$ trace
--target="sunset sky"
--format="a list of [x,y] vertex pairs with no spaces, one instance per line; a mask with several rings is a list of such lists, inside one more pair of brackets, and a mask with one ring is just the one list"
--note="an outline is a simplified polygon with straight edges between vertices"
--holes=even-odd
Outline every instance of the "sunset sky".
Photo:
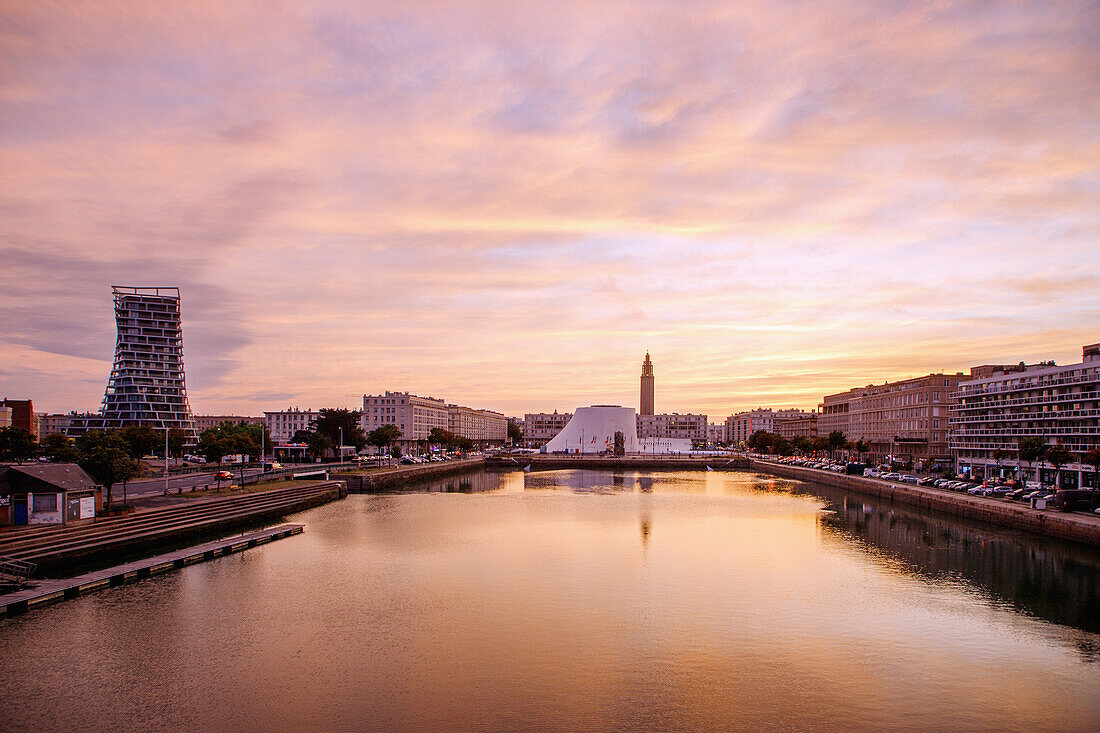
[[402,389],[514,414],[604,402],[637,407],[639,366],[648,348],[656,368],[656,411],[705,412],[715,420],[755,406],[815,408],[823,394],[875,382],[988,363],[1080,360],[1080,345],[1100,341],[1100,4],[1093,2],[572,2],[57,2],[0,0],[0,396],[33,400],[38,411],[97,410],[109,372],[115,337],[110,285],[177,285],[181,288],[188,387],[196,413],[250,413],[296,406],[361,406],[350,394]]

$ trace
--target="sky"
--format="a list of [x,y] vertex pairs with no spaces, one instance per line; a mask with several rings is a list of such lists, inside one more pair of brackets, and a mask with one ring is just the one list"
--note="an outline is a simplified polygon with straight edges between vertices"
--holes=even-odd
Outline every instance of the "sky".
[[181,287],[187,384],[194,412],[252,414],[289,407],[361,407],[355,395],[401,389],[512,415],[592,404],[637,405],[640,366],[647,349],[655,364],[657,412],[705,412],[714,420],[757,406],[814,408],[827,392],[979,364],[1079,360],[1081,345],[1100,341],[1100,2],[736,2],[555,0],[551,2],[0,2],[0,396],[34,400],[37,411],[97,410],[114,355],[111,285]]

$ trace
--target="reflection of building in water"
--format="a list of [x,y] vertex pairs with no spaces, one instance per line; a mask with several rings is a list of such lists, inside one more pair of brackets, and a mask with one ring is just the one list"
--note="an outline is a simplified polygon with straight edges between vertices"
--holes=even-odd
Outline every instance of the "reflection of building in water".
[[649,539],[651,531],[651,520],[648,514],[643,514],[640,521],[641,541],[642,539],[643,550],[648,548]]
[[963,578],[994,597],[1044,619],[1094,632],[1100,632],[1100,556],[1082,547],[1024,536],[956,519],[947,520],[935,515],[881,503],[869,497],[854,497],[841,490],[814,484],[800,486],[802,490],[827,499],[835,514],[823,514],[822,524],[885,551],[902,560],[917,574],[936,580]]

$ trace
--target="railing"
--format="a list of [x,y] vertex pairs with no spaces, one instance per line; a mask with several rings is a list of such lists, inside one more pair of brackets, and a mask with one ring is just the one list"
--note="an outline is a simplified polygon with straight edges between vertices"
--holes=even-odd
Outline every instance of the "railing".
[[953,399],[979,395],[1031,390],[1092,382],[1100,382],[1100,374],[1087,368],[1081,369],[1083,373],[1055,378],[1049,378],[1039,375],[1031,377],[1023,376],[1013,378],[1012,382],[1008,381],[999,381],[987,385],[970,387],[951,393]]
[[967,403],[959,403],[951,406],[951,411],[991,409],[1033,404],[1044,404],[1060,402],[1089,401],[1100,399],[1100,391],[1090,391],[1086,392],[1068,393],[1045,396],[1043,395]]
[[23,585],[27,583],[37,567],[36,563],[10,558],[0,557],[0,580],[9,583]]
[[981,423],[1019,421],[1042,421],[1061,420],[1073,418],[1100,418],[1100,408],[1091,409],[1069,410],[1029,413],[1019,412],[995,415],[976,415],[968,416],[954,415],[949,417],[949,423],[953,425],[969,423]]

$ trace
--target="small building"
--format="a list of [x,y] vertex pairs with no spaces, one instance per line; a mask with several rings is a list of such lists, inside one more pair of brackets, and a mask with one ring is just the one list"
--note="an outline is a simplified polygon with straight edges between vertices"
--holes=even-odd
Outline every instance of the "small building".
[[85,471],[74,463],[32,464],[8,466],[0,469],[0,525],[49,524],[66,524],[94,518],[96,505],[101,495],[101,489]]

